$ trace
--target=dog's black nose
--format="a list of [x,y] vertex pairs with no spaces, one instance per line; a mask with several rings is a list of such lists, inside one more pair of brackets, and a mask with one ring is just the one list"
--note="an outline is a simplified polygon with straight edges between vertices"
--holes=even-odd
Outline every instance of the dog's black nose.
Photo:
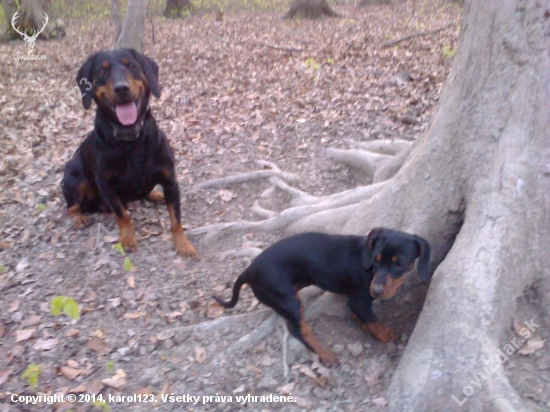
[[379,284],[373,284],[371,287],[371,293],[373,294],[373,298],[374,297],[380,296],[384,294],[384,286]]
[[117,93],[125,93],[129,91],[129,84],[125,81],[119,81],[114,84],[114,91]]

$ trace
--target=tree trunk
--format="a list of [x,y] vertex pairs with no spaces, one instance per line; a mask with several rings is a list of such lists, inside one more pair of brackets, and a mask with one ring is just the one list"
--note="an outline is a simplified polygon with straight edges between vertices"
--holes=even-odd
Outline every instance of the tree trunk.
[[[29,36],[36,31],[41,31],[38,37],[43,39],[58,38],[62,37],[66,34],[61,23],[55,21],[49,9],[49,2],[42,0],[22,0],[20,3],[21,6],[15,21],[15,26],[22,34],[26,31]],[[12,22],[13,15],[18,11],[15,0],[1,0],[1,4],[7,21],[8,27],[7,34],[12,38],[18,38],[24,36],[13,29]],[[45,14],[49,15],[46,21]]]
[[291,19],[296,17],[301,18],[317,19],[325,15],[329,17],[341,17],[331,9],[326,0],[293,0],[288,11],[283,18],[286,19]]
[[143,40],[145,29],[145,21],[147,4],[147,0],[129,0],[127,9],[121,34],[116,45],[119,47],[132,48],[141,53],[143,52]]
[[15,0],[1,0],[0,5],[1,3],[6,21],[7,30],[6,33],[9,38],[14,38],[20,35],[14,31],[12,25],[11,21],[13,16],[17,10],[17,5]]
[[547,2],[529,0],[521,1],[469,1],[465,7],[460,47],[430,129],[413,150],[396,176],[374,197],[358,204],[314,214],[291,225],[291,231],[317,230],[364,234],[373,227],[386,226],[415,233],[429,240],[433,250],[432,266],[437,268],[421,315],[388,389],[388,397],[391,411],[413,411],[460,410],[459,402],[470,402],[462,408],[469,410],[526,410],[523,400],[513,389],[499,361],[488,380],[481,379],[481,389],[471,383],[495,358],[499,348],[513,337],[510,327],[516,307],[516,300],[540,278],[547,283],[550,276],[550,150],[548,135],[550,128],[550,8]]
[[171,17],[182,17],[186,13],[192,10],[192,5],[190,0],[167,0],[165,9],[163,15],[168,18]]
[[119,0],[111,0],[111,5],[113,21],[115,26],[115,36],[114,43],[116,44],[118,40],[120,37],[122,30],[122,22],[120,12],[120,5]]

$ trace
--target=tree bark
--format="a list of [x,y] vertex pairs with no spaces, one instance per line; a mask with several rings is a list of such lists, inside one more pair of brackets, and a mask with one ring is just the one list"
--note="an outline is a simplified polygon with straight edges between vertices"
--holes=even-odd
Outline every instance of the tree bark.
[[143,52],[143,40],[145,29],[145,23],[147,0],[129,0],[123,26],[122,31],[118,40],[117,45],[119,47],[132,48],[141,53]]
[[115,36],[114,43],[116,44],[118,40],[120,37],[122,30],[122,22],[120,12],[120,5],[119,0],[111,0],[111,3],[112,15],[115,28]]
[[1,3],[6,21],[7,30],[6,32],[9,38],[14,38],[20,35],[14,31],[11,22],[13,16],[17,10],[17,5],[15,0],[1,0],[0,5]]
[[[504,373],[503,366],[496,362],[496,369],[479,388],[471,383],[497,354],[499,348],[513,337],[510,327],[518,298],[538,280],[550,277],[550,146],[547,139],[550,126],[550,65],[549,6],[535,0],[518,1],[469,1],[465,7],[460,47],[430,129],[418,143],[396,176],[375,196],[359,204],[312,215],[290,226],[291,231],[317,230],[364,234],[373,227],[387,226],[415,233],[429,240],[433,250],[432,266],[437,268],[421,315],[388,389],[390,411],[481,410],[528,410]],[[453,394],[459,401],[470,402],[461,408],[453,399]]]
[[301,18],[317,19],[323,17],[323,15],[330,17],[341,17],[331,9],[326,0],[293,0],[288,11],[283,18],[286,19],[292,19],[296,17]]
[[[56,22],[49,10],[49,2],[38,0],[21,0],[19,12],[16,22],[16,26],[23,34],[26,30],[29,35],[35,30],[43,30],[38,37],[42,39],[59,38],[64,36],[65,32],[62,26]],[[7,33],[10,38],[18,38],[22,35],[13,29],[12,22],[13,15],[18,11],[16,0],[1,0],[1,4],[6,18],[8,28]],[[44,13],[47,13],[49,19],[46,26],[43,27],[45,20]]]
[[164,17],[182,17],[186,13],[192,10],[193,7],[190,0],[167,0],[165,9],[163,13]]

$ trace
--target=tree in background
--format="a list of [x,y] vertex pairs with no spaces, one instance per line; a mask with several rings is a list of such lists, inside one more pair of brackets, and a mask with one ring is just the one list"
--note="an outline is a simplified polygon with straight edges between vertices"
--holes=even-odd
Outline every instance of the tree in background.
[[[21,36],[12,26],[12,19],[16,12],[20,11],[16,17],[15,27],[21,32],[31,35],[35,31],[43,29],[38,38],[46,39],[63,37],[65,33],[62,22],[53,18],[50,8],[50,4],[49,0],[21,0],[19,9],[16,0],[0,0],[6,20],[7,26],[7,36],[10,38],[17,38]],[[44,27],[45,17],[46,13],[48,16],[48,24]]]
[[120,34],[117,41],[117,47],[121,47],[132,48],[141,53],[143,52],[143,41],[145,29],[145,21],[147,4],[147,0],[129,0],[125,17]]
[[324,15],[331,17],[341,17],[331,9],[326,0],[293,0],[290,6],[289,11],[285,14],[284,19],[291,19],[296,17],[301,18],[306,18],[315,19],[320,18]]

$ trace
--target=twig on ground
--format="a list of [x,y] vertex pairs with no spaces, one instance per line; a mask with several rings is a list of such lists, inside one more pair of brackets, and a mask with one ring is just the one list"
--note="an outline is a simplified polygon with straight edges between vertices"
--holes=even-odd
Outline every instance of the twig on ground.
[[439,32],[447,29],[456,25],[453,23],[451,23],[447,25],[438,29],[432,30],[430,31],[420,32],[410,35],[404,37],[394,41],[386,43],[381,46],[381,49],[383,49],[391,47],[396,45],[402,42],[409,40],[413,38],[435,34]]

